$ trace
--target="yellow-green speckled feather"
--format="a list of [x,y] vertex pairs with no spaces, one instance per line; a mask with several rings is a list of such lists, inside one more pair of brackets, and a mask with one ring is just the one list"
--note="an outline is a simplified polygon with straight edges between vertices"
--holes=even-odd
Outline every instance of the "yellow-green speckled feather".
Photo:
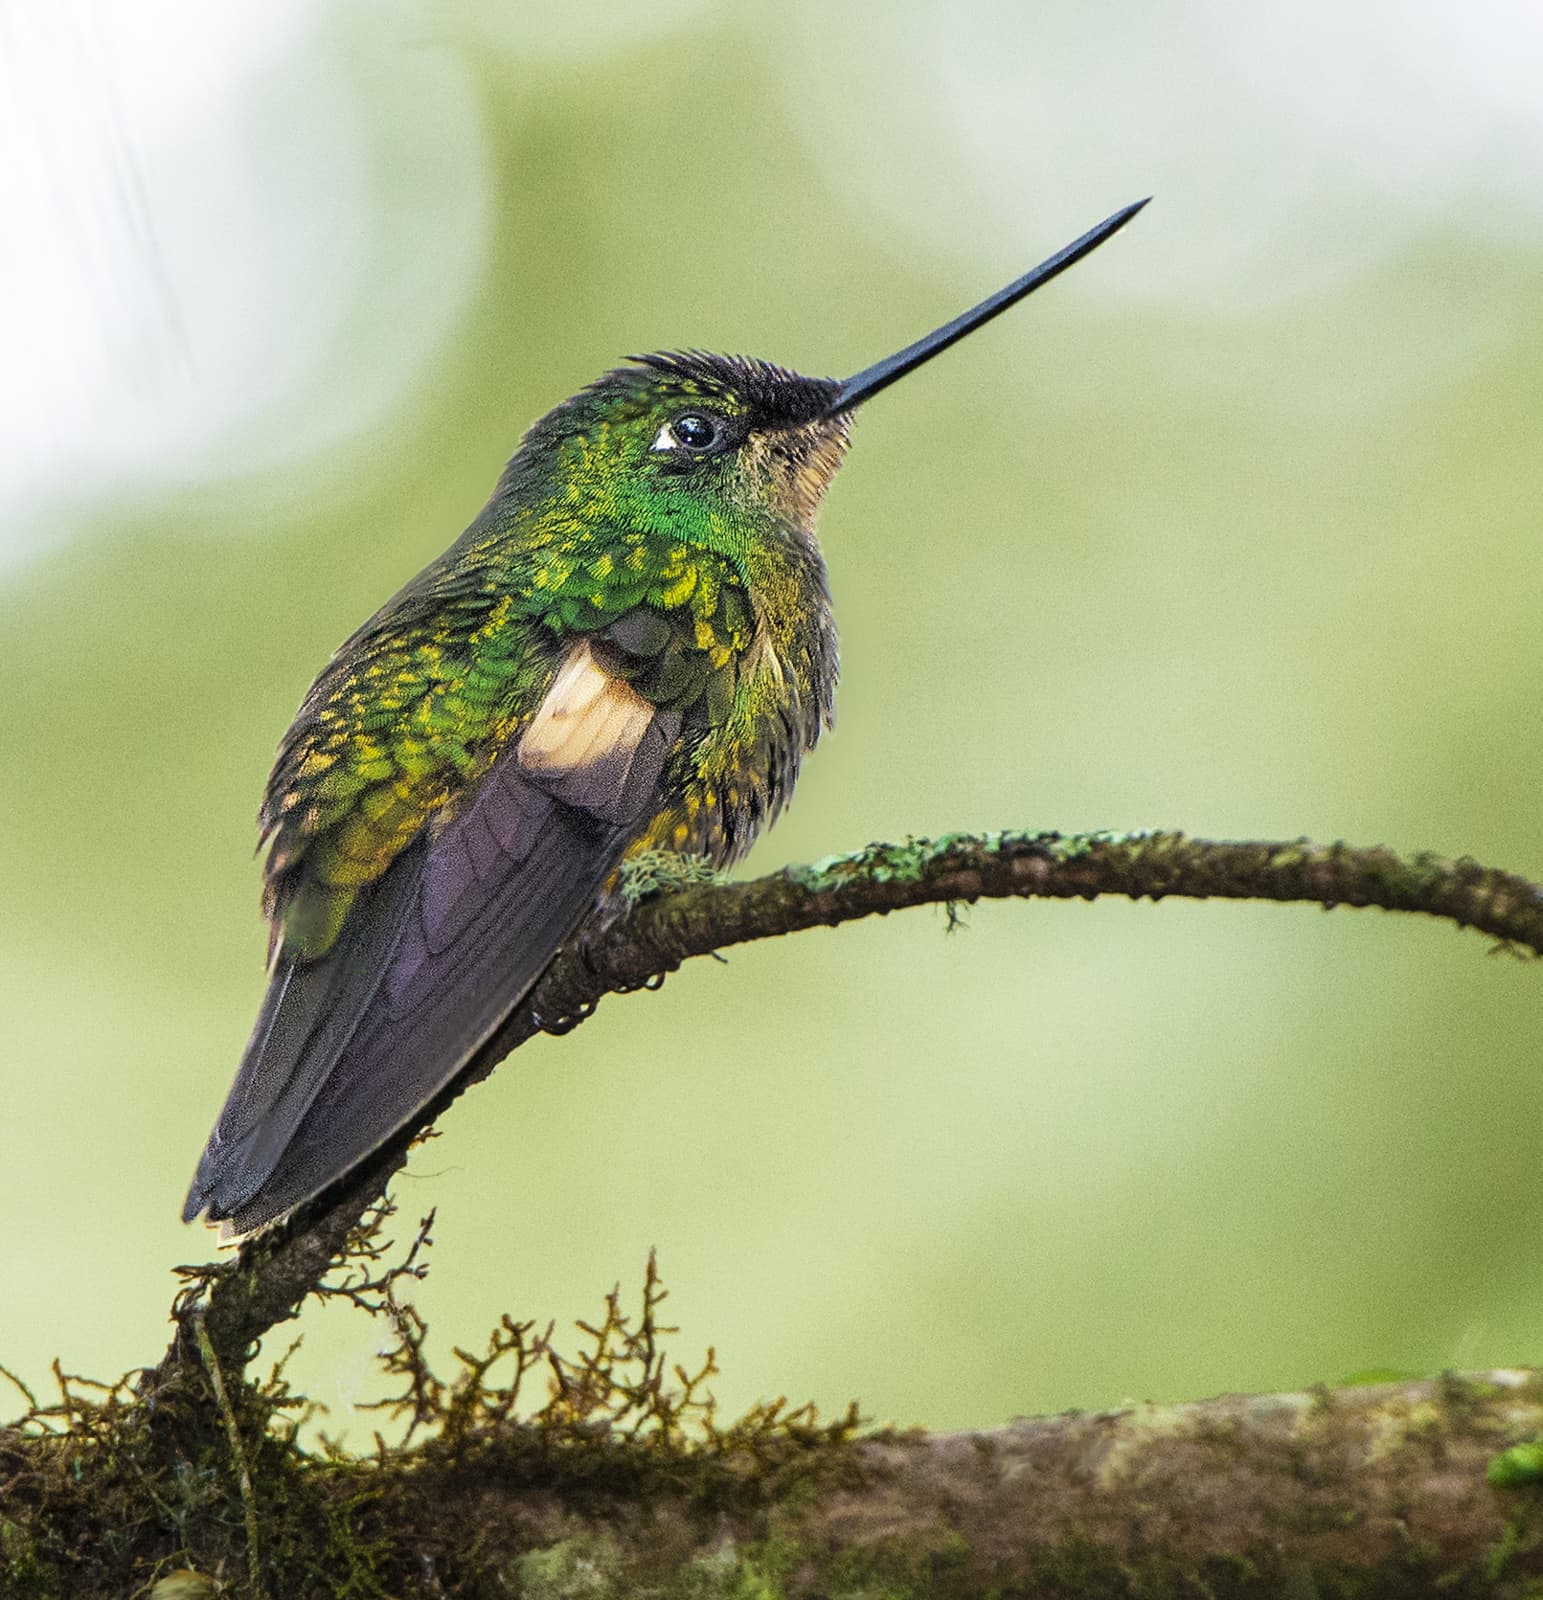
[[[787,799],[801,759],[830,718],[836,642],[812,519],[845,444],[845,418],[824,418],[833,386],[756,363],[669,356],[609,375],[536,424],[472,527],[344,644],[313,685],[282,744],[259,818],[268,842],[264,902],[274,930],[270,989],[186,1208],[258,1227],[344,1172],[458,1075],[603,892],[627,852],[662,847],[732,861]],[[693,453],[669,432],[682,413],[711,416],[720,447]]]

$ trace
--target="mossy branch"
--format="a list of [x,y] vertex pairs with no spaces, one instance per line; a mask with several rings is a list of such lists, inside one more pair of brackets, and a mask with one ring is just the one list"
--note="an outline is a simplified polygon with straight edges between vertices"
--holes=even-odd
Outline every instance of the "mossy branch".
[[248,1243],[235,1261],[197,1272],[194,1289],[177,1306],[178,1333],[162,1372],[201,1368],[193,1319],[202,1316],[204,1334],[226,1370],[239,1370],[264,1332],[297,1311],[406,1156],[409,1143],[464,1089],[535,1032],[564,1032],[589,1015],[603,996],[655,985],[686,960],[734,945],[925,904],[955,905],[990,898],[1255,899],[1419,913],[1473,928],[1515,951],[1543,955],[1543,887],[1469,860],[1311,842],[1215,842],[1159,831],[1132,835],[1032,833],[968,834],[882,845],[744,882],[696,884],[647,899],[569,942],[463,1077],[410,1128],[339,1185],[280,1227]]
[[[1017,1421],[1004,1428],[956,1434],[889,1434],[846,1443],[820,1476],[802,1477],[754,1511],[715,1499],[702,1480],[652,1492],[642,1517],[617,1504],[597,1503],[577,1513],[565,1497],[544,1528],[531,1522],[532,1496],[522,1485],[490,1489],[479,1509],[488,1527],[520,1530],[509,1564],[524,1596],[730,1600],[734,1597],[962,1600],[984,1595],[1053,1600],[1289,1600],[1352,1595],[1405,1600],[1536,1596],[1543,1581],[1543,1543],[1536,1483],[1509,1494],[1494,1487],[1496,1452],[1543,1422],[1537,1373],[1514,1371],[1298,1393],[1245,1396]],[[383,1523],[405,1529],[406,1497]],[[428,1488],[421,1468],[413,1491]]]
[[[1291,1600],[1350,1595],[1403,1600],[1520,1600],[1543,1593],[1543,1382],[1536,1371],[1516,1370],[1018,1420],[1004,1428],[956,1434],[892,1433],[855,1437],[853,1416],[823,1426],[777,1406],[688,1440],[681,1427],[712,1403],[697,1396],[700,1377],[678,1369],[669,1389],[654,1315],[662,1292],[651,1272],[641,1321],[622,1314],[613,1293],[587,1361],[562,1363],[549,1404],[529,1419],[512,1414],[520,1382],[553,1357],[548,1336],[505,1319],[482,1358],[458,1353],[463,1372],[434,1402],[441,1426],[411,1448],[380,1446],[373,1459],[307,1455],[261,1431],[263,1409],[284,1396],[256,1389],[232,1397],[254,1446],[254,1478],[236,1501],[217,1453],[159,1449],[145,1412],[111,1390],[94,1400],[61,1377],[63,1404],[0,1436],[0,1592],[8,1596],[206,1600],[310,1595],[617,1600],[968,1600],[981,1595],[1033,1600]],[[262,1505],[261,1553],[246,1509]]]

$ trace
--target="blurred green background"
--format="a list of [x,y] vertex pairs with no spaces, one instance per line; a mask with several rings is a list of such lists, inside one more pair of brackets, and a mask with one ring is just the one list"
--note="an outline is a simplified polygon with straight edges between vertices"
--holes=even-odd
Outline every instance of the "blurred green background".
[[[943,320],[1133,197],[1158,197],[1128,232],[1068,277],[864,411],[822,523],[844,642],[839,724],[749,871],[905,835],[986,827],[1143,828],[1430,847],[1541,876],[1543,116],[1529,72],[1543,28],[1524,8],[1361,0],[1279,14],[1215,4],[716,6],[685,0],[537,8],[475,0],[219,8],[159,3],[0,7],[6,344],[0,484],[0,1037],[7,1133],[0,1171],[0,1361],[42,1383],[50,1359],[102,1376],[158,1357],[175,1264],[214,1249],[175,1215],[263,987],[252,815],[279,733],[331,648],[470,519],[527,422],[630,350],[696,344],[843,375]],[[404,1223],[438,1207],[432,1275],[418,1294],[438,1348],[476,1343],[501,1312],[568,1322],[659,1250],[683,1359],[717,1345],[727,1406],[778,1393],[945,1429],[1071,1406],[1306,1384],[1374,1365],[1416,1370],[1542,1360],[1540,974],[1434,922],[1270,906],[982,906],[953,937],[930,911],[738,950],[523,1049],[454,1110],[396,1188]],[[347,1425],[349,1402],[380,1392],[364,1318],[308,1315],[294,1375]]]

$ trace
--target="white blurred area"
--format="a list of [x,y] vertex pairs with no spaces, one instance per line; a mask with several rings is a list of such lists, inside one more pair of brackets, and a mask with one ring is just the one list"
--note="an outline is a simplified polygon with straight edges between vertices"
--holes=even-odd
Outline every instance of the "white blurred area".
[[[1092,0],[1078,7],[991,0],[892,6],[877,0],[836,8],[800,0],[801,27],[780,30],[789,96],[832,183],[894,239],[895,247],[984,292],[1122,203],[1152,193],[1138,249],[1126,240],[1103,252],[1096,271],[1070,275],[1057,294],[1214,333],[1244,321],[1270,322],[1290,352],[1270,382],[1175,340],[1161,364],[1165,382],[1292,423],[1353,425],[1481,362],[1517,338],[1518,297],[1497,284],[1496,268],[1543,248],[1543,7],[1530,0],[1313,0],[1284,8],[1234,4],[1229,0]],[[1447,253],[1445,270],[1409,271],[1426,250]],[[860,57],[861,75],[819,68]]]
[[[471,289],[487,240],[490,176],[471,62],[491,53],[502,92],[517,98],[567,83],[583,64],[670,34],[716,32],[724,49],[763,57],[826,180],[906,254],[932,260],[957,279],[967,256],[982,292],[1127,200],[1156,193],[1140,251],[1115,248],[1056,292],[1201,319],[1267,316],[1366,285],[1433,235],[1459,230],[1495,250],[1543,242],[1543,9],[1529,0],[1319,0],[1275,11],[1212,0],[1100,0],[1074,7],[963,0],[946,5],[800,1],[727,13],[691,0],[533,8],[455,0],[329,6],[308,0],[216,7],[190,0],[0,0],[0,200],[8,226],[0,261],[4,341],[0,404],[0,569],[68,535],[95,497],[274,467],[321,449],[383,413],[436,357]],[[1479,277],[1468,283],[1423,279],[1380,319],[1372,291],[1350,387],[1375,402],[1506,337],[1505,317]],[[1439,312],[1444,335],[1427,347],[1408,338],[1409,325]],[[1341,404],[1336,386],[1300,385],[1295,405]],[[672,156],[618,149],[617,163]]]
[[[472,99],[454,51],[428,34],[416,8],[384,3],[363,16],[297,0],[228,7],[191,0],[0,0],[0,205],[7,223],[0,259],[0,304],[5,305],[0,410],[0,575],[25,556],[68,538],[97,496],[159,490],[192,478],[267,469],[327,445],[386,408],[432,354],[463,304],[484,247],[488,178]],[[348,360],[329,370],[328,354],[347,341]]]
[[[1288,7],[1239,6],[1226,0],[1093,0],[1079,7],[964,0],[945,6],[863,2],[838,8],[800,0],[801,27],[784,31],[784,68],[807,91],[790,95],[840,187],[935,253],[955,256],[1008,242],[1030,257],[1087,214],[1154,192],[1162,202],[1162,238],[1138,253],[1110,251],[1098,274],[1074,275],[1067,287],[1078,295],[1123,294],[1161,307],[1233,316],[1312,296],[1397,259],[1422,229],[1460,224],[1487,241],[1535,249],[1543,238],[1543,7],[1527,0],[1312,0]],[[820,67],[863,59],[861,75]]]

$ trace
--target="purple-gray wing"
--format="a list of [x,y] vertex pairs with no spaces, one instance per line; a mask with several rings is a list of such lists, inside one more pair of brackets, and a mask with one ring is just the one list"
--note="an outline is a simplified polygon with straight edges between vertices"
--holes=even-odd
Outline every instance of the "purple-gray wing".
[[349,1171],[451,1083],[530,989],[564,939],[590,911],[642,820],[656,806],[661,773],[679,732],[679,714],[658,712],[626,688],[592,690],[597,670],[570,676],[566,697],[552,692],[523,740],[499,758],[464,800],[412,843],[353,908],[335,947],[317,962],[280,959],[234,1086],[190,1188],[184,1215],[228,1219],[228,1232],[245,1233],[274,1220]]

